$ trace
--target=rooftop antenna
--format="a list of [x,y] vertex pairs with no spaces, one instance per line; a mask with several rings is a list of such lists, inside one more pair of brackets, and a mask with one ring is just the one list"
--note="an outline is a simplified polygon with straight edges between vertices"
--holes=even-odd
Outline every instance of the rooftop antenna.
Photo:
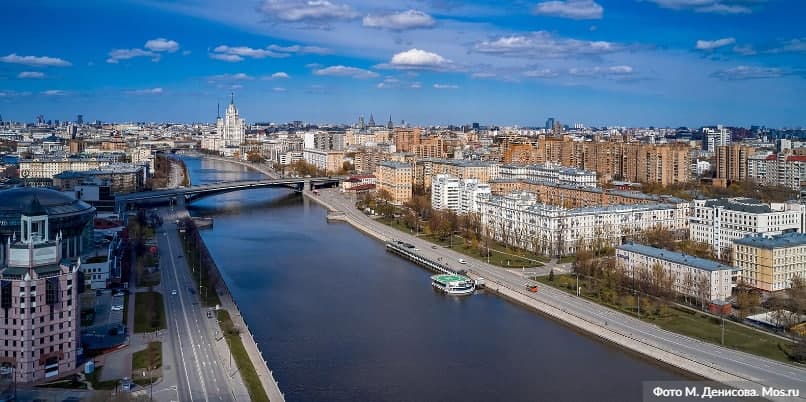
[[217,102],[217,118],[220,118],[220,102]]
[[231,92],[231,104],[234,104],[234,92]]

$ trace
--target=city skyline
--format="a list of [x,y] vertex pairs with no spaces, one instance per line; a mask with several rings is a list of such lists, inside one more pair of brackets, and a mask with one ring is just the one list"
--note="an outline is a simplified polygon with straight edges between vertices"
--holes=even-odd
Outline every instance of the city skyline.
[[806,6],[796,1],[734,0],[659,0],[627,1],[585,0],[516,2],[501,6],[491,2],[419,1],[385,3],[381,9],[366,0],[344,1],[244,0],[223,4],[185,0],[167,4],[151,1],[73,5],[55,1],[42,4],[11,4],[6,7],[7,22],[0,30],[14,40],[0,46],[0,114],[6,120],[31,121],[41,113],[48,119],[72,120],[80,113],[88,120],[119,121],[214,121],[217,102],[226,105],[233,90],[241,113],[249,121],[353,122],[360,114],[384,123],[388,116],[416,124],[460,124],[475,121],[485,124],[542,126],[548,116],[567,124],[675,127],[713,125],[794,127],[806,125],[800,110],[806,83],[806,38],[797,26]]

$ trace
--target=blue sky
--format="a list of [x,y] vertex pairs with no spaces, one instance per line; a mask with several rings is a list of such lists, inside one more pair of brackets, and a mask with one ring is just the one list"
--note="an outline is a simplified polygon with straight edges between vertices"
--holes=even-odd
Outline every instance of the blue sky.
[[569,124],[641,126],[760,125],[775,127],[806,126],[806,30],[803,26],[806,4],[801,0],[575,0],[533,1],[387,0],[242,0],[12,1],[5,3],[0,46],[0,113],[5,120],[31,121],[40,113],[47,119],[75,119],[76,114],[105,121],[213,121],[217,102],[226,103],[233,91],[241,114],[249,121],[354,122],[360,114],[385,122],[389,117],[417,124],[467,123],[541,125],[549,115]]

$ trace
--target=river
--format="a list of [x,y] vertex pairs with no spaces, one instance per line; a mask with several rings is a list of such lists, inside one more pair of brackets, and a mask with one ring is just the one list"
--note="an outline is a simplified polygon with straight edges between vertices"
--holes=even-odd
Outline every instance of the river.
[[[494,295],[481,292],[466,298],[447,297],[431,289],[428,271],[386,252],[380,243],[343,223],[326,223],[326,209],[286,189],[260,189],[219,195],[194,202],[190,214],[214,218],[214,228],[202,233],[265,358],[289,401],[640,401],[642,380],[683,380],[685,375],[591,338]],[[225,180],[260,179],[262,175],[234,163],[185,158],[193,184]]]

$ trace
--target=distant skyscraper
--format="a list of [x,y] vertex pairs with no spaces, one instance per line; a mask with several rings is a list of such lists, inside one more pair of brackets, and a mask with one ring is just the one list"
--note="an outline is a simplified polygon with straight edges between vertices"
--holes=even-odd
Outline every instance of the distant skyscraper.
[[391,115],[390,114],[389,119],[387,124],[387,128],[391,130],[392,128],[393,130],[394,126]]
[[553,117],[551,117],[547,119],[545,125],[546,130],[553,130],[554,126],[555,120]]
[[84,115],[78,114],[76,120],[76,124],[81,125],[84,123],[83,116]]
[[372,113],[370,116],[369,123],[369,127],[375,127],[376,124],[375,123],[374,118]]
[[243,143],[245,135],[245,120],[240,118],[236,107],[234,104],[234,94],[232,94],[230,104],[228,105],[224,118],[218,117],[217,122],[217,133],[220,135],[225,147],[238,147]]

